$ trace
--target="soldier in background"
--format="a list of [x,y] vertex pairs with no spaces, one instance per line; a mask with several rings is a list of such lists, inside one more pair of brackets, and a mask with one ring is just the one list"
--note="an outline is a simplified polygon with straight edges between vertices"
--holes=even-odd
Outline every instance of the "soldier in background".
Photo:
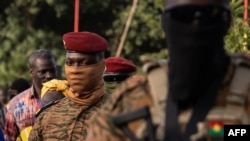
[[122,82],[126,80],[127,78],[131,77],[135,73],[137,69],[135,64],[134,64],[130,61],[122,57],[110,57],[105,59],[106,67],[106,69],[103,75],[104,80],[105,82],[104,87],[105,85],[105,92],[108,92],[106,93],[111,94],[116,87]]
[[[89,141],[95,140],[102,141],[106,141],[110,140],[115,141],[140,140],[144,140],[149,139],[153,140],[162,140],[163,138],[164,131],[162,126],[164,126],[164,110],[167,90],[166,88],[167,82],[166,75],[167,69],[165,60],[152,60],[144,65],[143,69],[147,75],[135,75],[132,77],[130,77],[120,84],[111,95],[111,99],[98,111],[91,121],[92,121],[89,126],[89,134],[86,140]],[[151,113],[156,116],[151,118]],[[157,139],[155,137],[155,132],[157,132]],[[159,128],[155,131],[156,127]]]

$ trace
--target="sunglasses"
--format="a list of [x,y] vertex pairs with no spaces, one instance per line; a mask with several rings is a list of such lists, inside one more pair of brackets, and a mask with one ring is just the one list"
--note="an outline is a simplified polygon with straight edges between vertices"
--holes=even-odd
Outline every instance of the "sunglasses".
[[190,24],[198,22],[200,24],[207,24],[214,23],[229,22],[230,24],[231,19],[231,15],[230,10],[229,8],[223,5],[215,5],[211,4],[213,5],[182,5],[170,8],[165,10],[165,11],[162,18],[167,17],[176,21],[182,22],[183,23]]
[[115,75],[104,75],[103,78],[105,82],[121,82],[127,79],[130,75],[126,74],[119,74]]

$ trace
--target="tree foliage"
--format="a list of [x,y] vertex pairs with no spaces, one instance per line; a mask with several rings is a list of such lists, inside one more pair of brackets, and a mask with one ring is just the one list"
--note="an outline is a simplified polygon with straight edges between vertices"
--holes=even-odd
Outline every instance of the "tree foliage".
[[[0,46],[1,50],[0,55],[0,86],[8,86],[16,77],[23,77],[30,80],[27,64],[28,57],[34,50],[42,48],[51,50],[57,59],[57,64],[63,66],[64,62],[65,52],[61,38],[65,32],[73,31],[74,11],[74,1],[62,0],[17,0],[13,1],[0,1]],[[80,23],[79,30],[82,31],[84,30],[89,31],[96,32],[105,37],[110,43],[110,47],[107,54],[112,56],[116,50],[127,16],[128,11],[131,6],[131,1],[127,0],[107,0],[99,1],[85,0],[80,2]],[[121,55],[133,61],[138,62],[138,57],[140,54],[159,51],[164,48],[163,33],[161,29],[160,14],[161,14],[163,5],[161,0],[151,0],[147,1],[140,1],[126,40],[124,48]]]
[[[65,52],[62,41],[62,35],[67,32],[73,31],[74,13],[74,0],[22,0],[6,1],[2,0],[0,3],[0,49],[0,86],[8,86],[16,77],[23,77],[30,80],[27,64],[28,57],[34,50],[42,48],[51,50],[57,59],[57,64],[63,67],[65,56]],[[141,65],[139,61],[140,55],[145,55],[157,58],[166,58],[167,54],[166,45],[161,23],[161,15],[163,11],[163,0],[139,0],[137,7],[130,26],[122,52],[121,56],[126,58],[132,61],[139,66]],[[100,1],[86,0],[80,0],[80,16],[79,31],[90,31],[98,33],[106,38],[110,44],[105,56],[114,56],[116,52],[132,4],[132,0],[104,0]],[[231,5],[233,12],[233,18],[232,27],[225,39],[227,48],[231,52],[247,52],[248,48],[244,48],[242,44],[247,43],[247,47],[250,45],[249,38],[243,38],[243,32],[249,37],[249,27],[242,26],[242,12],[243,0],[232,0]]]
[[[44,29],[39,27],[35,27],[37,21],[36,16],[39,15],[42,10],[41,5],[43,5],[42,0],[18,0],[16,1],[2,1],[6,7],[4,7],[0,18],[0,29],[1,27],[0,38],[1,43],[0,46],[1,50],[0,55],[0,79],[1,77],[0,85],[5,86],[11,83],[15,78],[19,77],[23,77],[29,80],[29,74],[27,64],[28,55],[32,53],[34,50],[42,48],[49,49],[54,53],[52,54],[57,54],[63,50],[57,48],[62,44],[58,35],[54,32],[48,29]],[[62,62],[61,56],[56,56],[58,60],[58,64]]]
[[[30,80],[29,73],[27,65],[27,61],[28,57],[34,50],[43,48],[50,50],[56,56],[58,65],[63,65],[64,61],[65,52],[62,41],[61,37],[63,33],[68,32],[73,30],[73,21],[74,5],[74,1],[56,0],[17,0],[13,1],[1,1],[0,6],[1,13],[0,16],[0,46],[1,50],[0,55],[0,86],[6,86],[10,84],[15,78],[19,77],[23,77]],[[81,29],[99,32],[99,29],[103,28],[103,26],[93,26],[99,17],[100,23],[104,22],[104,18],[101,19],[101,15],[97,16],[93,16],[102,12],[106,7],[104,1],[100,1],[99,3],[93,2],[89,5],[82,3],[83,7],[80,11],[83,19],[88,16],[96,17],[96,19],[90,18],[80,26]],[[95,5],[101,7],[93,10]],[[110,12],[106,10],[106,15]],[[90,4],[92,2],[89,0]],[[93,12],[86,12],[91,11]]]
[[[141,54],[146,53],[158,52],[165,48],[165,44],[164,35],[161,24],[161,14],[163,10],[163,0],[153,0],[143,1],[139,0],[137,8],[130,27],[123,50],[122,56],[131,60],[137,63],[138,62],[138,58]],[[111,39],[111,55],[115,55],[121,34],[124,28],[132,3],[130,0],[129,3],[120,6],[117,14],[112,26],[105,32],[109,36],[115,36],[115,38]]]
[[[226,37],[225,38],[225,45],[228,52],[233,53],[249,53],[250,45],[250,27],[248,26],[244,26],[243,23],[243,19],[244,5],[243,0],[231,0],[230,6],[232,13],[232,20],[231,27]],[[250,21],[248,17],[248,24],[249,22]],[[248,10],[249,11],[250,7]]]

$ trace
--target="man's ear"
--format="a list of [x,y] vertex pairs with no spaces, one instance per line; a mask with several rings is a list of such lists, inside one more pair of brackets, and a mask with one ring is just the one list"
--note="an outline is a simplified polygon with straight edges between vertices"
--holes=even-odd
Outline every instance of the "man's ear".
[[30,68],[29,71],[30,76],[32,77],[33,75],[33,69]]

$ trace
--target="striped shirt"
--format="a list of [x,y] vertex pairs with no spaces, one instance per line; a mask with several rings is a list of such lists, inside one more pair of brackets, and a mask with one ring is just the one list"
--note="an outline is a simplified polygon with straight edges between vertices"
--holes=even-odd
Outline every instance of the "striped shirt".
[[6,121],[4,131],[4,136],[6,141],[15,141],[21,131],[27,127],[33,125],[35,120],[35,113],[39,110],[41,106],[40,102],[40,98],[36,97],[34,93],[34,88],[32,87],[14,97],[8,104],[7,106]]

